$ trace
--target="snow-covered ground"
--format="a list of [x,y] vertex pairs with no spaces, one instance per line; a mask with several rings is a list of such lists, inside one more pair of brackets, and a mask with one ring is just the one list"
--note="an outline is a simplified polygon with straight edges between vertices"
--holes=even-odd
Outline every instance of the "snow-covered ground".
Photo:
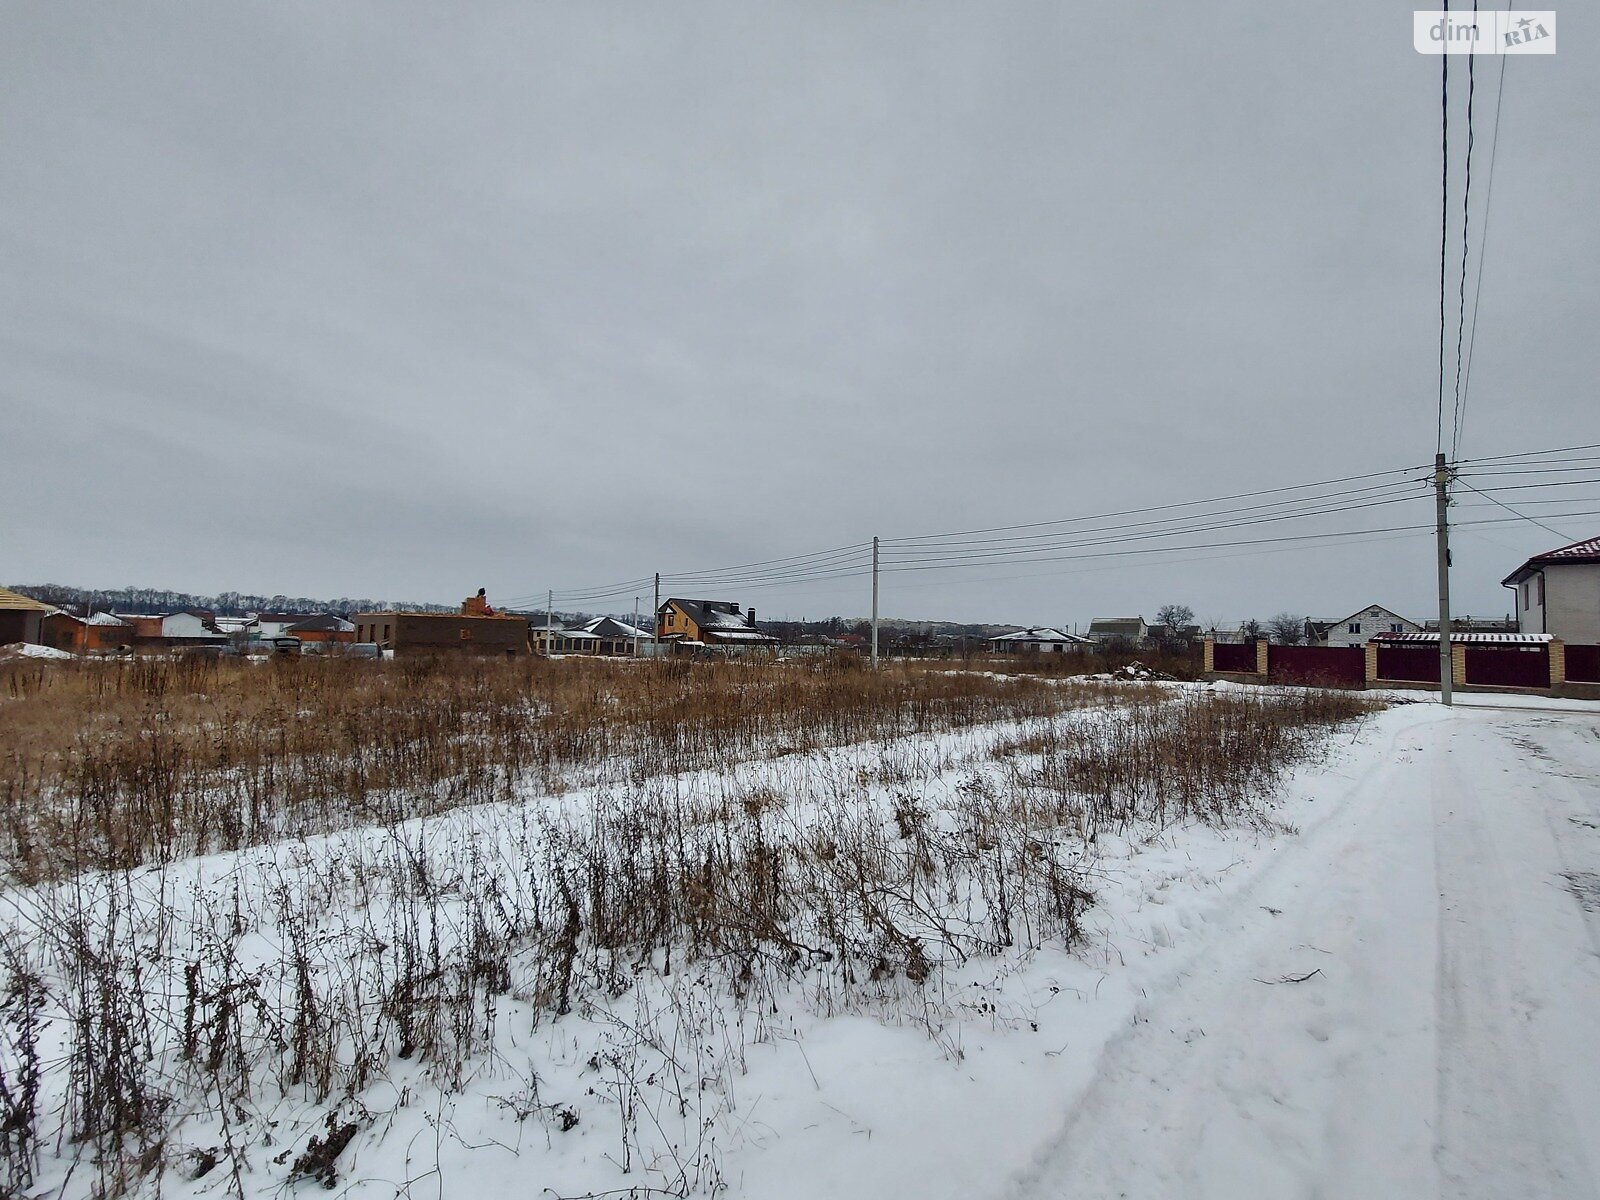
[[[1190,824],[1102,837],[1084,868],[1095,894],[1079,946],[971,956],[921,988],[902,978],[848,988],[803,980],[775,991],[766,1006],[730,1005],[692,969],[621,989],[556,1020],[537,1020],[511,1000],[489,1015],[491,1052],[445,1090],[421,1066],[399,1061],[343,1111],[360,1125],[338,1163],[340,1194],[355,1196],[579,1195],[680,1187],[772,1199],[918,1197],[1595,1197],[1600,1189],[1600,896],[1600,704],[1521,708],[1477,695],[1452,712],[1431,703],[1404,703],[1336,733],[1332,752],[1295,775],[1267,816],[1242,829]],[[738,800],[753,786],[817,793],[878,771],[885,791],[938,804],[992,759],[988,747],[1015,727],[751,764],[734,778],[683,779],[673,786]],[[360,832],[212,859],[147,877],[168,894],[231,893],[234,911],[267,908],[297,870],[330,897],[344,886],[324,869],[333,857],[366,863],[351,878],[373,875],[393,831]],[[249,1171],[163,1179],[162,1195],[282,1195],[289,1160],[320,1127],[328,1106],[296,1103],[291,1092],[261,1119],[228,1130],[195,1111],[166,1152],[242,1140]],[[416,823],[440,847],[483,846],[481,869],[513,876],[520,826],[499,805]],[[240,942],[241,954],[275,953],[265,924]],[[52,1167],[40,1182],[85,1195],[87,1170],[73,1183]],[[560,806],[580,813],[591,798],[572,794]]]
[[1600,738],[1600,714],[1495,710],[1475,696],[1474,707],[1447,712],[1433,703],[1398,708],[1375,722],[1361,748],[1284,810],[1302,831],[1222,884],[1178,948],[1150,969],[1129,1023],[1099,1051],[1087,1086],[1061,1109],[1059,1124],[1000,1192],[1014,1196],[1307,1196],[1592,1197],[1600,1184]]

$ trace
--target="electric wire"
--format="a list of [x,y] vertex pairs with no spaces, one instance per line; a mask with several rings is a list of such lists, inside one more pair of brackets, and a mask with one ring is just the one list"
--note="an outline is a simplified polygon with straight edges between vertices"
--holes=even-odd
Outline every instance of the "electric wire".
[[1364,480],[1405,474],[1426,469],[1429,464],[1415,464],[1409,466],[1336,478],[1314,482],[1215,496],[1200,500],[1176,502],[1081,516],[965,530],[881,539],[884,546],[1029,529],[1165,511],[1313,489]]
[[1418,492],[1320,508],[1259,516],[1248,519],[1231,519],[1173,529],[1059,542],[1036,547],[962,551],[916,556],[890,556],[886,561],[893,563],[969,561],[1025,561],[1056,550],[1108,544],[1168,539],[1225,528],[1233,528],[1296,520],[1427,499],[1425,494]]
[[[1447,329],[1447,296],[1449,193],[1449,53],[1440,54],[1442,67],[1441,106],[1441,215],[1438,374],[1438,394],[1436,455],[1444,452],[1444,400],[1446,375],[1445,352]],[[1450,8],[1447,0],[1443,11],[1445,26],[1448,31]]]
[[[1475,48],[1467,56],[1468,80],[1466,114],[1466,147],[1462,196],[1462,227],[1461,236],[1462,252],[1457,303],[1458,311],[1451,447],[1452,460],[1459,444],[1461,425],[1462,373],[1466,325],[1466,296],[1470,251],[1469,239],[1473,149],[1474,143]],[[1473,29],[1475,37],[1477,29],[1478,0],[1473,0]]]
[[[903,547],[914,550],[935,549],[941,546],[989,546],[1105,531],[1136,529],[1170,524],[1175,521],[1205,519],[1226,515],[1269,511],[1291,505],[1344,497],[1367,496],[1412,486],[1417,480],[1392,480],[1358,488],[1283,499],[1255,505],[1249,505],[1116,525],[1104,525],[1075,530],[1062,530],[1043,533],[1015,534],[1003,537],[967,538],[957,534],[944,541],[933,542],[928,540],[929,535],[918,539],[884,539],[884,549],[897,551]],[[1080,519],[1062,520],[1053,524],[1065,525]]]
[[[1465,376],[1461,384],[1460,401],[1456,427],[1456,437],[1452,452],[1452,459],[1458,458],[1470,392],[1470,385],[1485,266],[1499,130],[1502,111],[1507,55],[1501,53],[1499,57],[1499,70],[1492,135],[1479,244],[1479,251],[1471,327],[1468,337]],[[1514,4],[1508,4],[1507,12],[1514,8]]]
[[1516,516],[1534,524],[1569,542],[1575,540],[1568,534],[1556,529],[1542,521],[1519,511],[1515,508],[1494,496],[1490,492],[1481,490],[1463,481],[1461,485],[1474,493],[1485,496],[1488,500]]
[[[1086,554],[1060,555],[1032,560],[1040,562],[1124,557],[1182,552],[1203,549],[1276,544],[1293,544],[1369,534],[1432,531],[1435,526],[1429,524],[1388,526],[1364,530],[1339,530],[1302,534],[1166,547],[1142,547],[1129,550],[1096,551]],[[957,570],[968,564],[946,564],[890,566],[881,569],[891,572]],[[1460,522],[1459,527],[1472,527],[1523,520],[1521,516]],[[1585,516],[1600,515],[1600,508],[1562,514],[1566,516]]]

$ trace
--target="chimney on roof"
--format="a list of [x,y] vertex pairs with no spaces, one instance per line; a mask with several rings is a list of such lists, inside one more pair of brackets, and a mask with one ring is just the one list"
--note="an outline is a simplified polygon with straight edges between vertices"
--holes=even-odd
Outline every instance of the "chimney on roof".
[[756,611],[754,607],[749,608],[747,617],[748,623],[752,628],[755,627],[756,621]]

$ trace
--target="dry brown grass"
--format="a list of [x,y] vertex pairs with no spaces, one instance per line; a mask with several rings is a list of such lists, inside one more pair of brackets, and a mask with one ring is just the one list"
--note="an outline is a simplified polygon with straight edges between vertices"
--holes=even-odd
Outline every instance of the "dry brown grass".
[[[475,1070],[546,1021],[593,1042],[588,1092],[542,1100],[533,1073],[523,1108],[559,1132],[615,1112],[623,1171],[638,1162],[656,1194],[716,1193],[723,1087],[797,994],[818,1011],[877,1011],[946,1037],[936,998],[952,965],[1020,946],[1073,943],[1091,896],[1094,829],[1140,821],[1250,819],[1287,770],[1320,752],[1330,728],[1376,707],[1360,696],[1270,689],[1241,692],[1005,677],[909,663],[874,674],[834,664],[494,662],[426,664],[145,662],[29,665],[0,676],[4,845],[13,875],[49,883],[8,889],[0,932],[0,1195],[80,1167],[99,1196],[121,1196],[166,1171],[227,1170],[218,1192],[242,1196],[241,1171],[272,1169],[249,1149],[289,1135],[280,1177],[335,1180],[338,1159],[378,1086],[419,1067],[444,1094],[468,1088]],[[589,785],[582,801],[501,806],[410,825],[404,819],[569,782]],[[924,735],[1011,719],[1027,721],[938,749]],[[852,755],[799,755],[783,765],[736,768],[796,750],[875,741]],[[286,1103],[317,1111],[314,1138],[279,1126]],[[281,841],[216,863],[176,861],[197,851]],[[681,787],[671,772],[704,769],[712,775]],[[301,842],[294,835],[350,828],[333,839]],[[170,862],[159,870],[74,871]]]
[[1085,700],[1040,678],[1009,679],[903,663],[873,674],[848,661],[765,663],[621,662],[589,659],[362,662],[326,658],[253,663],[196,659],[137,659],[75,663],[9,663],[0,670],[0,866],[22,882],[49,879],[84,868],[123,868],[360,824],[387,823],[524,794],[528,786],[559,792],[577,776],[588,782],[636,781],[670,772],[719,768],[765,756],[1049,714]]

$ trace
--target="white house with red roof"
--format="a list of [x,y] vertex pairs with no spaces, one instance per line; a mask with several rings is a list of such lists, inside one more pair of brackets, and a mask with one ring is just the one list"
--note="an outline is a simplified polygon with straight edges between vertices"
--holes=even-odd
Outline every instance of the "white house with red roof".
[[1584,645],[1600,644],[1600,537],[1593,537],[1532,557],[1501,582],[1515,591],[1518,629],[1523,634],[1549,634],[1568,643]]

